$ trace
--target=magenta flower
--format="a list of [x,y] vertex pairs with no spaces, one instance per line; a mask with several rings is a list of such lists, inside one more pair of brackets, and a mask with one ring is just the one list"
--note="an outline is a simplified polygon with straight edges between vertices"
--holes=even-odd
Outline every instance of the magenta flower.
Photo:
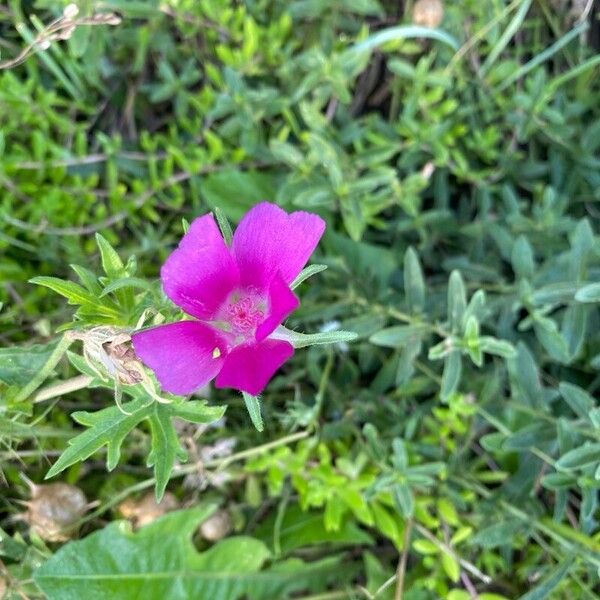
[[255,395],[261,392],[275,373],[293,354],[294,348],[289,342],[269,337],[288,315],[299,306],[299,301],[289,286],[302,269],[318,243],[325,229],[325,223],[319,216],[304,212],[287,213],[274,204],[263,202],[252,208],[243,218],[234,234],[231,248],[227,246],[212,215],[197,218],[160,270],[163,288],[167,296],[184,311],[198,320],[187,320],[159,326],[135,333],[132,338],[136,354],[155,374],[164,391],[182,395],[190,394],[216,377],[216,387],[230,387]]

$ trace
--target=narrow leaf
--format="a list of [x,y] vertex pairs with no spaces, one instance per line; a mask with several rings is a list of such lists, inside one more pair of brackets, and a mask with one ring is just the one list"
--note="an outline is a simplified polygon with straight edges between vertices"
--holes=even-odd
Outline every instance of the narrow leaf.
[[259,396],[254,396],[245,392],[242,392],[245,403],[252,422],[257,430],[261,433],[264,429],[264,425],[261,413],[260,400]]
[[37,276],[28,281],[31,283],[44,286],[67,298],[69,304],[78,305],[90,305],[99,313],[112,316],[118,316],[117,311],[111,307],[104,304],[99,303],[97,297],[92,294],[79,285],[73,282],[59,279],[59,278],[44,276]]
[[311,334],[305,334],[293,331],[281,326],[279,326],[270,337],[276,339],[287,341],[292,344],[296,349],[313,345],[336,344],[348,343],[357,339],[358,335],[354,332],[342,331],[334,331]]
[[101,256],[102,267],[107,276],[112,277],[117,277],[122,274],[124,267],[123,263],[117,252],[115,250],[110,244],[101,234],[97,233],[96,236],[96,240]]
[[447,400],[456,390],[458,387],[460,380],[462,368],[462,358],[459,351],[454,351],[448,355],[445,360],[440,392],[440,396],[443,401]]
[[461,274],[456,270],[451,273],[449,280],[448,295],[448,317],[451,328],[453,332],[458,332],[462,330],[462,325],[463,319],[466,309],[466,289]]
[[154,467],[155,487],[155,493],[157,502],[161,501],[177,457],[184,462],[187,458],[187,454],[180,445],[177,433],[172,423],[168,405],[155,403],[153,412],[149,415],[152,442],[146,465]]
[[152,284],[148,281],[144,279],[133,277],[127,277],[123,278],[117,279],[107,285],[100,294],[101,298],[113,292],[126,288],[135,288],[149,291],[152,290]]
[[233,234],[231,226],[225,214],[219,207],[215,207],[214,211],[217,221],[219,227],[226,244],[230,246],[232,242]]
[[600,462],[600,443],[587,443],[564,454],[556,463],[557,468],[566,470],[577,469],[581,469],[591,465],[594,465]]
[[423,311],[425,302],[425,284],[422,270],[418,256],[413,248],[409,247],[406,252],[404,258],[404,284],[408,308],[411,313],[418,313]]
[[526,594],[521,596],[519,600],[543,600],[550,597],[552,592],[569,572],[573,564],[574,558],[568,558],[559,566],[545,579],[537,586]]
[[292,290],[296,288],[303,282],[314,275],[323,271],[327,269],[327,265],[313,264],[303,269],[292,282],[289,286]]
[[576,301],[583,303],[596,303],[600,302],[600,283],[594,283],[587,285],[580,289],[575,293],[575,297]]
[[588,419],[590,410],[594,408],[595,404],[594,399],[583,389],[577,386],[567,382],[561,382],[559,386],[560,393],[567,403],[577,416],[584,419]]

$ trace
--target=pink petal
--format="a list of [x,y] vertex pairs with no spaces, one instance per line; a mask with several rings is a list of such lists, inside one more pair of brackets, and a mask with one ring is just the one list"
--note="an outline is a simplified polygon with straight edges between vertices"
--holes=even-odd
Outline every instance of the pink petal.
[[224,300],[239,281],[239,273],[231,252],[224,241],[212,215],[206,215],[193,221],[188,231],[180,242],[178,247],[168,258],[161,270],[161,277],[164,290],[167,296],[187,313],[200,319],[211,319]]
[[318,243],[325,229],[325,222],[317,215],[305,212],[294,212],[289,214],[274,204],[262,202],[251,209],[244,217],[235,231],[232,247],[243,281],[246,285],[267,286],[273,274],[279,272],[286,283],[291,283],[305,265]]
[[285,362],[294,354],[293,346],[287,342],[276,340],[265,340],[256,344],[246,344],[235,348],[226,358],[222,368],[216,379],[216,387],[220,388],[229,387],[255,395],[260,394],[278,369]]
[[276,327],[282,323],[285,318],[299,306],[299,300],[289,287],[283,280],[280,275],[276,275],[272,281],[268,291],[269,299],[269,312],[265,320],[258,327],[256,331],[256,340],[260,341],[267,337]]
[[182,321],[159,326],[132,334],[132,340],[135,352],[145,365],[153,370],[163,390],[174,394],[183,395],[189,394],[206,384],[215,377],[223,365],[227,348],[226,343],[215,329],[195,321]]

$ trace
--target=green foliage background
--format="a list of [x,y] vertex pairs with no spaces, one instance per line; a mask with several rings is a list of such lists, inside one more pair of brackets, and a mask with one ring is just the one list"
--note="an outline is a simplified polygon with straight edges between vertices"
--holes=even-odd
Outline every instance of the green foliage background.
[[[80,18],[115,11],[121,24],[77,26],[70,38],[33,53],[21,66],[0,71],[0,459],[4,481],[0,500],[0,577],[8,586],[7,597],[87,598],[90,574],[102,577],[113,598],[165,598],[160,587],[142,588],[145,575],[162,573],[175,598],[374,598],[434,599],[564,598],[599,597],[600,379],[600,240],[598,236],[600,189],[600,57],[587,41],[594,15],[569,10],[569,2],[538,0],[448,2],[438,31],[412,28],[410,3],[369,0],[254,0],[80,1]],[[205,462],[207,473],[227,474],[224,482],[207,490],[182,485],[182,477],[197,472],[194,463],[170,473],[182,450],[170,416],[200,423],[209,420],[204,403],[157,406],[124,429],[107,382],[42,402],[18,395],[56,349],[56,328],[71,321],[74,309],[47,286],[80,305],[75,326],[133,326],[148,306],[172,320],[178,315],[160,293],[157,270],[182,233],[182,220],[219,208],[233,222],[262,198],[324,216],[329,229],[313,261],[329,267],[297,288],[303,303],[287,325],[297,331],[352,330],[360,336],[356,342],[301,349],[267,389],[261,404],[265,432],[255,431],[241,398],[227,392],[212,393],[211,404],[227,405],[226,423],[202,432],[200,447],[235,437],[237,455]],[[118,438],[95,438],[86,455],[73,444],[53,471],[100,503],[83,521],[84,541],[47,545],[13,520],[26,493],[19,471],[39,483],[69,440],[100,419],[98,411],[120,421]],[[195,549],[187,540],[215,508],[207,504],[169,516],[134,535],[116,522],[118,500],[154,485],[149,458],[158,484],[192,506],[201,498],[226,507],[235,517],[235,538]],[[68,2],[12,0],[0,7],[0,61],[16,55]],[[55,364],[48,385],[87,373],[76,344],[68,358]],[[113,548],[132,554],[125,568],[141,576],[116,584]],[[82,281],[82,289],[45,279],[27,281],[40,276]],[[161,447],[151,428],[167,423]],[[156,552],[163,539],[177,552]],[[186,568],[198,578],[176,580]],[[141,390],[124,393],[139,403]],[[73,581],[73,557],[81,557]],[[109,475],[102,454],[107,443]]]

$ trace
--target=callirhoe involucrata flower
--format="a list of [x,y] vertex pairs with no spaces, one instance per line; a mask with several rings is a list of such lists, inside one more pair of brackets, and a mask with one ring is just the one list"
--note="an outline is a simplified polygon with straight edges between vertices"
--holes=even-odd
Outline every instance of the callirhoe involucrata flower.
[[220,388],[234,388],[253,395],[259,394],[282,364],[292,356],[294,349],[288,341],[271,337],[274,331],[300,303],[290,288],[290,284],[306,264],[324,232],[325,223],[319,216],[305,212],[287,213],[275,204],[264,202],[252,208],[244,217],[235,231],[230,248],[226,243],[212,215],[205,215],[194,220],[178,247],[169,257],[161,269],[162,286],[167,296],[186,313],[196,319],[162,325],[134,333],[132,339],[136,354],[155,374],[163,390],[180,395],[190,394],[216,377],[216,386]]

